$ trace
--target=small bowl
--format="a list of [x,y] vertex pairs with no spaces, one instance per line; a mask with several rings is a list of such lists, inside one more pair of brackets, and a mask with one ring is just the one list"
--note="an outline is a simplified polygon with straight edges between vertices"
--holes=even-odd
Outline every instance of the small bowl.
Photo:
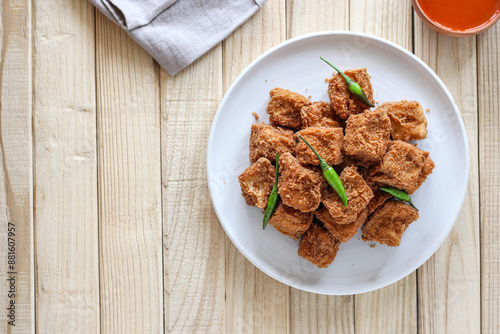
[[500,17],[500,11],[497,11],[495,15],[487,21],[480,25],[474,28],[463,31],[459,31],[448,28],[435,22],[431,20],[423,10],[418,1],[419,0],[412,0],[412,4],[415,11],[423,22],[432,29],[439,33],[450,36],[458,37],[465,36],[470,36],[479,34],[488,29],[495,24]]

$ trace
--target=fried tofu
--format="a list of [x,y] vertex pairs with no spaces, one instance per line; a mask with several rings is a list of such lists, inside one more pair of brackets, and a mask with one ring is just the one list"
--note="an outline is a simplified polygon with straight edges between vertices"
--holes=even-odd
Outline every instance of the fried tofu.
[[[359,172],[362,176],[368,184],[368,180],[369,179],[365,178],[366,171],[371,165],[370,163],[362,162],[358,160],[354,159],[351,158],[345,155],[342,156],[342,160],[341,164],[331,166],[336,170],[337,174],[339,174],[347,167],[357,167]],[[369,186],[371,187],[370,183]]]
[[351,158],[365,162],[373,163],[379,161],[386,151],[390,140],[391,123],[389,118],[384,110],[375,110],[371,111],[367,111],[361,114],[349,116],[347,123],[343,144],[343,152]]
[[399,245],[404,232],[410,224],[419,218],[418,211],[409,205],[399,201],[393,200],[389,200],[379,207],[369,218],[366,223],[362,228],[362,239],[365,241],[374,241],[394,247]]
[[238,178],[242,192],[247,204],[253,206],[263,209],[267,206],[267,202],[273,186],[274,185],[275,169],[267,158],[260,158],[244,171]]
[[296,144],[294,152],[296,156],[302,164],[310,164],[319,166],[320,162],[314,153],[303,141],[299,139],[299,135],[303,137],[319,154],[329,165],[336,165],[342,162],[342,155],[341,150],[343,139],[343,132],[342,128],[310,127],[295,133]]
[[332,263],[336,256],[340,245],[340,241],[336,239],[325,229],[316,223],[312,223],[308,230],[302,235],[299,245],[298,255],[309,261],[320,268],[325,268]]
[[424,165],[420,174],[419,177],[417,188],[418,189],[425,181],[428,175],[430,175],[435,167],[435,164],[430,157],[431,156],[427,156],[427,157],[425,160]]
[[277,230],[281,233],[290,237],[294,240],[298,240],[298,239],[310,226],[312,222],[313,218],[313,212],[303,212],[299,210],[287,206],[280,201],[269,220],[269,224],[273,226]]
[[[351,114],[357,114],[361,113],[370,107],[359,101],[348,89],[348,87],[344,79],[340,74],[336,73],[329,81],[328,94],[334,109],[339,117],[342,119],[347,120]],[[358,83],[365,93],[368,99],[374,104],[373,95],[373,91],[369,76],[365,67],[361,69],[345,70],[344,74]]]
[[429,156],[428,152],[419,149],[413,145],[402,141],[393,141],[389,147],[381,162],[370,170],[370,178],[374,181],[382,185],[388,185],[403,190],[409,194],[415,192],[431,173],[435,165]]
[[356,166],[358,171],[363,178],[374,194],[375,196],[375,193],[380,187],[376,182],[371,179],[370,174],[370,166],[365,166],[359,164],[359,162]]
[[281,156],[279,161],[280,167],[280,175],[278,185],[279,194],[284,204],[291,207],[304,212],[309,212],[317,209],[321,201],[321,191],[323,187],[323,175],[316,169],[308,168],[300,164],[299,160],[289,153],[286,153]]
[[367,206],[367,212],[369,216],[372,213],[380,206],[393,196],[390,194],[381,190],[377,190],[373,192],[374,196],[370,201]]
[[336,114],[333,108],[332,104],[324,102],[313,102],[312,104],[304,106],[300,111],[302,123],[302,129],[310,127],[343,127],[343,122]]
[[346,167],[339,176],[345,189],[348,201],[348,207],[344,206],[340,198],[332,187],[328,187],[328,190],[323,191],[322,202],[336,223],[342,225],[351,223],[355,221],[360,213],[368,204],[373,197],[373,192],[359,173],[355,167]]
[[292,152],[295,145],[295,141],[293,135],[293,131],[264,124],[254,124],[251,126],[250,145],[250,160],[252,163],[257,161],[259,158],[264,157],[273,163],[276,159],[276,151],[281,155],[287,152]]
[[326,229],[337,239],[342,242],[347,242],[356,234],[360,227],[365,221],[367,217],[367,208],[363,209],[358,215],[358,216],[354,222],[347,224],[337,224],[326,208],[323,206],[314,212],[316,218],[322,222],[325,229]]
[[390,102],[381,104],[377,109],[386,111],[390,119],[391,125],[391,135],[394,140],[410,141],[411,140],[420,140],[427,137],[427,121],[421,105],[415,101],[408,101],[404,100],[397,102]]
[[302,125],[301,112],[302,107],[309,105],[311,102],[305,97],[297,93],[281,88],[275,88],[270,91],[271,99],[267,106],[267,111],[270,115],[270,125],[278,125],[294,129],[300,129]]

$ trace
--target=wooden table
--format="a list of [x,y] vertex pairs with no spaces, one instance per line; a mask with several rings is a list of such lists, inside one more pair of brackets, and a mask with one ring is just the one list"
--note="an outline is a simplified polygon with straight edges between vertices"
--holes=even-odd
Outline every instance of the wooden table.
[[[84,0],[1,0],[2,19],[0,69],[1,84],[0,189],[0,332],[5,333],[184,333],[482,333],[500,333],[500,235],[499,224],[500,180],[499,56],[500,23],[478,37],[454,38],[439,35],[424,26],[411,10],[410,1],[394,0],[269,0],[257,14],[219,45],[174,77],[170,77],[156,62],[121,30]],[[280,284],[250,264],[229,241],[215,216],[208,193],[205,169],[205,156],[208,132],[219,101],[236,76],[259,54],[286,39],[309,32],[334,29],[362,31],[386,38],[415,53],[440,75],[460,107],[468,135],[470,151],[470,178],[465,203],[453,230],[436,254],[415,272],[399,282],[370,293],[340,297],[311,294]],[[8,325],[10,301],[15,301],[15,327]],[[7,295],[14,288],[15,298]]]

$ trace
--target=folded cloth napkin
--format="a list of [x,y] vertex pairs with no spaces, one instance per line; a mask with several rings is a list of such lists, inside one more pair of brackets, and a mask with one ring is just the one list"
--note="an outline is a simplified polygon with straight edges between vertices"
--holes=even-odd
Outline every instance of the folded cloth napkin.
[[133,39],[150,53],[157,62],[172,76],[190,64],[217,44],[248,19],[268,0],[90,0],[95,6],[109,18],[126,30]]

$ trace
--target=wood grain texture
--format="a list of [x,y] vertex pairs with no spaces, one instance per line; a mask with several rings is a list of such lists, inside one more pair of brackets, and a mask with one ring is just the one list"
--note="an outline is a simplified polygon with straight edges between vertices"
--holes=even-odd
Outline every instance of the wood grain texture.
[[482,334],[492,334],[500,332],[500,247],[499,243],[500,237],[499,225],[500,221],[500,175],[497,170],[500,163],[500,89],[499,79],[500,60],[499,53],[500,25],[496,23],[494,27],[477,37],[478,49],[478,82],[479,104],[479,146],[480,188],[481,248],[482,296]]
[[418,318],[419,332],[424,333],[480,333],[480,268],[479,235],[479,194],[478,171],[478,124],[477,101],[476,37],[455,38],[439,35],[428,28],[415,16],[415,29],[414,52],[435,71],[449,89],[458,106],[464,121],[468,139],[470,154],[470,167],[468,188],[462,209],[454,228],[435,254],[419,269],[418,282],[418,292],[419,314]]
[[123,30],[99,12],[96,17],[97,111],[98,161],[100,280],[101,333],[161,333],[163,328],[161,190],[159,80],[159,67],[147,53],[130,38]]
[[[16,223],[16,327],[8,327],[4,311],[0,317],[0,333],[183,333],[481,333],[500,333],[500,252],[499,240],[500,162],[500,113],[499,55],[500,23],[477,37],[451,38],[431,32],[412,12],[409,1],[383,0],[342,1],[270,0],[229,38],[172,78],[123,32],[94,9],[87,0],[3,0],[0,5],[0,241],[0,308],[7,308],[7,232],[8,222]],[[434,69],[450,90],[461,111],[469,140],[471,169],[466,199],[457,223],[437,253],[415,273],[381,290],[354,296],[322,296],[287,287],[262,273],[244,258],[225,235],[213,211],[206,180],[206,145],[213,117],[224,92],[243,69],[261,53],[288,38],[316,31],[350,29],[380,36],[411,50]]]
[[352,295],[342,296],[329,296],[316,294],[302,291],[294,288],[290,288],[291,310],[291,333],[354,333],[354,304]]
[[88,2],[77,0],[44,1],[34,0],[34,102],[34,135],[35,147],[34,160],[35,188],[34,192],[36,275],[36,328],[38,333],[95,333],[99,331],[99,297],[96,134],[95,85],[94,9]]
[[330,30],[349,30],[349,5],[348,1],[338,0],[319,0],[314,2],[305,0],[287,0],[287,10],[286,14],[287,28],[287,37],[292,38],[300,35],[319,31]]
[[[226,333],[289,333],[289,287],[269,277],[244,258],[226,236],[226,304],[225,308],[226,320]],[[235,78],[252,60],[271,47],[285,40],[286,36],[285,13],[285,0],[270,0],[248,21],[238,29],[223,42],[224,89],[227,90]],[[238,175],[230,175],[236,178]]]
[[[0,319],[0,333],[26,333],[34,331],[33,246],[32,191],[33,187],[32,162],[32,96],[31,33],[31,1],[2,1],[0,8],[2,27],[0,31],[0,185],[0,269],[0,307],[2,311]],[[15,302],[15,315],[6,309],[12,307],[11,301]],[[6,281],[13,277],[15,281]]]
[[384,333],[417,333],[417,308],[416,285],[416,275],[414,271],[413,273],[402,279],[386,287],[364,294],[359,294],[355,296],[355,323],[356,333],[374,333],[374,329]]
[[[405,278],[384,288],[371,292],[355,296],[355,323],[356,333],[372,333],[375,327],[387,333],[417,333],[417,300],[416,271]],[[350,1],[350,14],[351,30],[369,33],[389,40],[411,51],[412,47],[412,18],[410,1],[389,0],[373,1]]]
[[213,210],[206,181],[206,151],[209,129],[222,94],[222,47],[218,45],[193,64],[172,78],[165,71],[161,70],[161,122],[163,207],[164,305],[165,333],[224,333],[224,290],[225,282],[224,233]]
[[412,43],[412,9],[410,1],[384,0],[372,1],[374,0],[367,0],[359,1],[351,0],[349,13],[350,17],[350,30],[363,32],[378,36],[389,40],[411,51]]
[[[292,333],[354,333],[354,296],[324,296],[302,291],[290,287],[290,325]],[[289,38],[312,32],[324,30],[349,30],[349,3],[344,1],[316,1],[292,0],[287,2],[287,30]]]

